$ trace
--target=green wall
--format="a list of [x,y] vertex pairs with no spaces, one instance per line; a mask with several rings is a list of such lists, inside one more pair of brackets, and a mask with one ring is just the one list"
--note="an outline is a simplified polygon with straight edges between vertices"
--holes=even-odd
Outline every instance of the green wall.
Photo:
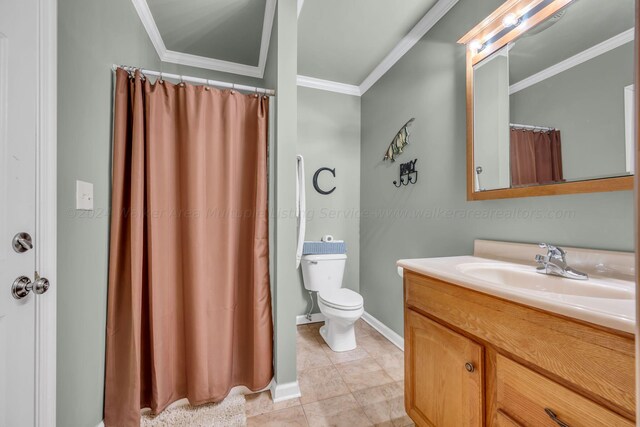
[[[348,253],[343,286],[359,292],[359,253],[360,163],[360,98],[353,96],[307,88],[298,87],[298,137],[297,152],[305,158],[307,220],[305,240],[319,240],[323,235],[331,234],[337,239],[346,241]],[[298,272],[297,300],[298,314],[305,314],[308,309],[308,293],[304,288],[301,269]],[[336,168],[336,178],[326,171],[319,176],[319,183],[323,189],[330,189],[335,186],[336,190],[329,195],[322,195],[315,191],[312,182],[313,174],[321,167]],[[319,311],[315,303],[315,312]]]
[[[112,83],[112,63],[141,66],[152,69],[239,83],[263,85],[261,80],[168,64],[161,64],[130,0],[91,1],[81,0],[58,0],[59,53],[58,64],[58,303],[57,346],[57,425],[67,427],[93,427],[101,421],[103,409],[104,345],[105,336],[109,225],[108,213],[111,175]],[[90,215],[79,215],[75,210],[75,183],[77,179],[94,183],[94,212]]]
[[[399,334],[403,333],[402,282],[396,271],[395,261],[402,258],[432,257],[471,254],[474,238],[532,242],[548,241],[559,244],[630,251],[634,249],[633,230],[633,195],[631,191],[608,193],[472,202],[466,202],[465,47],[456,44],[457,40],[501,4],[500,0],[461,0],[458,4],[384,76],[362,98],[361,196],[360,287],[367,311]],[[411,117],[415,117],[410,144],[396,163],[382,162],[382,154],[395,133]],[[398,173],[399,162],[417,158],[418,184],[396,189],[392,183]]]
[[274,345],[274,354],[275,382],[280,385],[292,383],[297,380],[296,360],[296,283],[295,257],[296,249],[295,186],[297,130],[297,87],[296,83],[297,65],[297,8],[295,0],[280,0],[278,3],[265,76],[265,80],[268,85],[276,88],[277,96],[274,100],[275,110],[275,140],[270,148],[270,160],[274,165],[270,179],[270,197],[272,216],[271,224],[272,266],[271,276],[272,280],[275,340]]

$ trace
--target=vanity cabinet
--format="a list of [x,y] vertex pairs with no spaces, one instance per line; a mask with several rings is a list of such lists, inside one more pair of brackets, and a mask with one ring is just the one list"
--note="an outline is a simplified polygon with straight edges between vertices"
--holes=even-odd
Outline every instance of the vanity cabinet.
[[630,334],[594,325],[533,308],[406,270],[404,274],[405,320],[405,405],[407,412],[417,425],[443,427],[456,426],[608,426],[635,426],[634,337]]

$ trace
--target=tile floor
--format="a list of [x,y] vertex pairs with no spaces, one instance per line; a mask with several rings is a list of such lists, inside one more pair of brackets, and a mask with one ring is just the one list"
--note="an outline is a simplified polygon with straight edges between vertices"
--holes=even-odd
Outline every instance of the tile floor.
[[396,427],[413,426],[412,420],[404,412],[403,382],[404,366],[403,352],[363,321],[359,320],[356,325],[357,349],[349,352],[335,353],[325,344],[318,331],[322,323],[299,326],[297,332],[297,352],[298,378],[302,394],[301,398],[274,404],[271,400],[269,391],[247,396],[247,408],[248,426],[306,426],[315,427],[334,426],[338,427],[383,426]]

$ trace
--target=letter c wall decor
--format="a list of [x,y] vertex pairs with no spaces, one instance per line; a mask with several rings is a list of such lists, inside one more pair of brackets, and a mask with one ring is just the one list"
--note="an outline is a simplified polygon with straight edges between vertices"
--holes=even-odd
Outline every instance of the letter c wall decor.
[[324,190],[319,187],[318,182],[318,178],[321,172],[326,171],[330,171],[334,178],[336,176],[335,169],[334,167],[333,169],[326,167],[322,167],[315,172],[313,178],[313,185],[315,190],[319,193],[323,195],[328,195],[335,191],[336,187],[335,186],[331,189],[327,191]]

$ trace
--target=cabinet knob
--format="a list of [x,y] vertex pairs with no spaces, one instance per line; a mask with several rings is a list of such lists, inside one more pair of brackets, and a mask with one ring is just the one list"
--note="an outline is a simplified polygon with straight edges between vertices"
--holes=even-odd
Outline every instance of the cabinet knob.
[[465,369],[469,372],[471,373],[475,371],[475,367],[474,366],[471,362],[467,362],[466,364],[465,362]]

